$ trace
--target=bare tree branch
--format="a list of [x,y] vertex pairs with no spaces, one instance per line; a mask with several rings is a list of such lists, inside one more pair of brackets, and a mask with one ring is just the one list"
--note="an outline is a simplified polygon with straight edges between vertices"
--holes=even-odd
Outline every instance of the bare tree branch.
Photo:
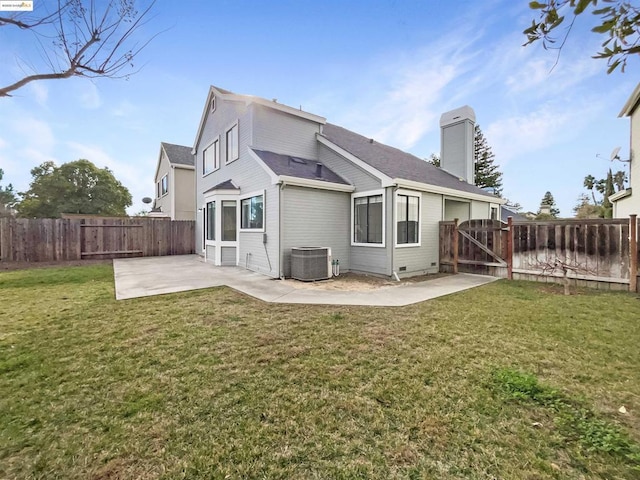
[[[134,36],[147,22],[156,0],[152,0],[140,13],[136,8],[136,0],[110,0],[100,3],[98,8],[94,0],[58,0],[57,10],[53,13],[47,13],[39,19],[24,21],[15,17],[0,17],[0,26],[12,25],[39,35],[53,37],[52,48],[47,48],[38,40],[42,47],[45,63],[50,71],[40,72],[26,75],[21,79],[5,87],[0,87],[0,97],[8,97],[16,90],[34,81],[69,78],[74,76],[119,78],[135,72],[119,75],[124,69],[134,68],[134,59],[157,34],[138,46],[134,41]],[[54,56],[60,62],[53,62]]]

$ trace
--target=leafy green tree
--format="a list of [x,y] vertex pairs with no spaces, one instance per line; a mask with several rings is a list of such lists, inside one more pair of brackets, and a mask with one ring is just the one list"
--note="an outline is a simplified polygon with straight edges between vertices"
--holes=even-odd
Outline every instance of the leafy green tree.
[[[544,195],[541,201],[541,208],[537,211],[538,215],[537,218],[547,217],[556,218],[559,216],[560,212],[556,205],[555,200],[551,192],[547,191]],[[547,214],[543,212],[543,206],[549,207],[549,213]]]
[[[11,182],[5,187],[0,186],[0,216],[9,215],[18,200],[15,192]],[[4,171],[0,168],[0,181],[2,181],[4,175]]]
[[621,170],[616,172],[613,176],[613,182],[616,187],[617,191],[620,191],[625,189],[625,184],[627,181],[627,175],[625,171]]
[[439,155],[433,153],[425,160],[428,162],[440,168],[441,164]]
[[591,203],[589,196],[585,194],[581,194],[578,199],[578,203],[576,205],[573,209],[575,216],[575,218],[582,219],[599,218],[603,217],[603,207],[594,203]]
[[589,175],[585,177],[583,184],[585,188],[587,188],[590,192],[592,196],[593,202],[594,205],[598,204],[597,203],[595,196],[594,189],[596,184],[596,180],[594,176],[593,175]]
[[[529,1],[530,9],[539,10],[539,18],[532,21],[532,25],[523,32],[527,38],[525,45],[541,41],[545,49],[557,49],[559,54],[572,29],[575,21],[578,16],[588,11],[598,18],[598,24],[591,31],[605,36],[601,50],[592,58],[606,59],[608,63],[607,73],[612,73],[618,66],[624,72],[628,57],[640,54],[640,6],[632,4],[631,0],[548,0],[543,2],[535,1]],[[569,10],[569,25],[560,38],[561,43],[557,44],[558,38],[553,36],[557,29],[566,21],[563,12]]]
[[31,174],[33,178],[28,191],[21,193],[23,199],[17,206],[18,212],[22,217],[59,218],[62,213],[69,213],[114,216],[121,216],[126,215],[125,209],[132,204],[132,199],[128,189],[119,182],[108,168],[100,169],[88,160],[82,159],[72,162],[66,163],[58,167],[52,162],[45,162],[39,166],[32,169]]
[[484,135],[479,125],[476,125],[474,135],[474,149],[475,171],[475,185],[481,188],[492,187],[497,195],[501,195],[502,191],[502,174],[495,163],[495,156]]

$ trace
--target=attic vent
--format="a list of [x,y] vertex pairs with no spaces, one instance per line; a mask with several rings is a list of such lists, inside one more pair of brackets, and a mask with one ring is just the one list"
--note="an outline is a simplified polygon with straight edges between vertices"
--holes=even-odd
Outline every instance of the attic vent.
[[212,113],[215,111],[216,107],[216,97],[214,96],[212,96],[210,103],[210,113]]
[[303,159],[294,157],[290,157],[291,161],[298,164],[306,164],[306,161]]

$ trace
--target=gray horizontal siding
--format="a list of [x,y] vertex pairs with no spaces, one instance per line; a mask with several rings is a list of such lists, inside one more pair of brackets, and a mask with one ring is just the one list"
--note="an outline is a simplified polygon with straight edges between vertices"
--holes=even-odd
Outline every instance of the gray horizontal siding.
[[[279,234],[279,187],[276,185],[270,185],[265,189],[264,198],[264,223],[266,238],[266,243],[263,243],[263,232],[239,232],[239,262],[240,266],[277,278],[279,274],[278,238]],[[242,217],[238,213],[238,222]],[[260,169],[256,165],[255,169]],[[247,189],[248,192],[252,191]]]
[[250,108],[252,112],[254,133],[252,146],[258,149],[313,159],[317,157],[317,145],[316,134],[321,130],[318,123],[265,107],[261,105],[252,104]]
[[350,250],[349,246],[350,226],[350,194],[341,192],[297,187],[287,187],[282,190],[283,229],[282,240],[283,270],[285,276],[290,276],[291,248],[305,246],[331,247],[332,253],[332,258],[339,260],[342,273],[350,269]]
[[[430,273],[437,273],[439,269],[439,224],[442,214],[442,195],[427,193],[422,193],[422,197],[420,216],[421,245],[418,247],[405,247],[395,248],[393,259],[394,266],[393,269],[400,276],[406,276]],[[400,267],[406,267],[405,271],[401,272]],[[394,229],[396,227],[394,219]]]
[[[387,188],[385,192],[385,247],[351,246],[351,270],[364,273],[388,276],[392,275],[391,262],[391,256],[393,249],[393,232],[392,228],[393,222],[393,188]],[[353,208],[351,204],[349,209]]]
[[221,247],[221,264],[227,266],[236,266],[236,247]]
[[322,144],[319,144],[318,150],[319,160],[321,162],[356,187],[356,191],[364,191],[377,189],[381,188],[381,181],[361,168],[352,163]]

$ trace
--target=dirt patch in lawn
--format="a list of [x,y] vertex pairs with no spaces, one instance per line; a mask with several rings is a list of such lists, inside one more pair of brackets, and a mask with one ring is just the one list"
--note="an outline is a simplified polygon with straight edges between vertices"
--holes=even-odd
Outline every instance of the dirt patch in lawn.
[[399,282],[393,279],[382,277],[351,273],[346,273],[331,279],[307,282],[291,279],[284,280],[285,283],[299,289],[333,290],[352,291],[361,291],[374,290],[386,286],[397,286],[430,280],[450,275],[441,273],[435,274],[417,276],[403,279]]

